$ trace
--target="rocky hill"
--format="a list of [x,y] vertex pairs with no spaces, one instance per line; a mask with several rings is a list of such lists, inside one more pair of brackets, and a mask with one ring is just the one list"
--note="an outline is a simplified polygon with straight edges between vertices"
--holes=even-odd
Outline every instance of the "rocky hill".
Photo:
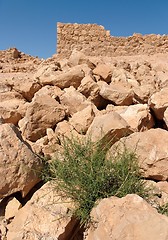
[[163,205],[168,202],[168,53],[142,54],[127,56],[105,57],[86,56],[83,52],[74,50],[68,59],[57,55],[45,60],[35,58],[20,52],[16,49],[0,50],[0,183],[0,215],[1,219],[0,230],[0,239],[15,240],[57,240],[99,240],[147,240],[168,240],[168,217],[157,212],[154,205],[148,203],[136,194],[129,194],[122,198],[112,197],[101,200],[91,213],[92,217],[96,224],[81,232],[75,220],[67,214],[69,208],[71,208],[72,202],[62,201],[60,196],[54,194],[54,190],[50,183],[44,184],[35,172],[41,171],[42,165],[39,155],[49,158],[62,149],[61,142],[62,137],[76,136],[82,139],[91,136],[93,142],[108,138],[112,145],[110,151],[122,140],[128,148],[136,151],[143,178],[146,180],[147,184],[152,184],[156,203]]

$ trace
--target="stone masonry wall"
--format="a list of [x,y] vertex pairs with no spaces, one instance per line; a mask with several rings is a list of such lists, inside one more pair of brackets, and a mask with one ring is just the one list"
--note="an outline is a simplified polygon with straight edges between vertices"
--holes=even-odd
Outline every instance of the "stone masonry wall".
[[83,52],[87,55],[94,56],[111,56],[145,54],[163,53],[168,52],[168,35],[161,35],[151,34],[149,35],[133,34],[133,36],[125,37],[114,37],[110,35],[110,31],[105,30],[104,27],[96,24],[83,24],[57,23],[57,53],[64,57],[69,57],[69,56],[74,48]]

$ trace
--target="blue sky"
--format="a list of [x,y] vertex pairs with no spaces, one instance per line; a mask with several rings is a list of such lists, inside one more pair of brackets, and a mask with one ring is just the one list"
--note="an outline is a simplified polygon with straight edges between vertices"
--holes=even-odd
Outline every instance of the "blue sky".
[[96,23],[104,26],[106,30],[110,30],[112,36],[129,36],[136,32],[137,33],[148,34],[152,33],[161,34],[168,34],[168,0],[103,0],[57,0],[0,0],[0,51],[12,47],[16,47],[21,51],[34,56],[38,56],[42,58],[47,58],[52,56],[56,51],[56,22],[73,23]]

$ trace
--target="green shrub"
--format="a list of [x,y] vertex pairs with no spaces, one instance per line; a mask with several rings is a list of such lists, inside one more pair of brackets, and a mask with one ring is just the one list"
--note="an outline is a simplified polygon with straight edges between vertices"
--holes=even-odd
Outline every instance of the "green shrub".
[[163,205],[161,207],[160,204],[157,208],[157,211],[160,213],[165,215],[168,216],[168,202]]
[[126,149],[122,154],[118,153],[116,157],[112,156],[107,161],[106,156],[107,150],[104,146],[102,150],[102,144],[98,143],[95,144],[88,139],[84,141],[72,138],[73,139],[65,139],[63,145],[64,150],[62,155],[57,156],[46,164],[43,172],[42,173],[43,179],[47,180],[52,180],[58,190],[74,201],[76,207],[75,210],[74,215],[80,220],[81,224],[86,224],[90,218],[90,212],[98,199],[104,198],[112,196],[122,197],[128,194],[134,193],[144,197],[146,196],[146,192],[143,181],[140,176],[140,172],[138,167],[136,155]]

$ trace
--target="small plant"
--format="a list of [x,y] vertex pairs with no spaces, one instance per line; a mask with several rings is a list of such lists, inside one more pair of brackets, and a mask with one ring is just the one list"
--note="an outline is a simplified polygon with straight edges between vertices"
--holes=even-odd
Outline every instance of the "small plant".
[[44,170],[42,173],[43,179],[47,181],[52,180],[56,186],[57,189],[66,196],[71,198],[74,202],[76,207],[75,210],[74,215],[80,220],[81,224],[86,224],[90,218],[90,213],[95,204],[98,199],[104,198],[112,196],[122,197],[128,194],[134,193],[144,197],[146,196],[146,192],[143,181],[140,176],[140,172],[138,167],[136,155],[126,149],[122,154],[118,153],[116,157],[112,156],[107,160],[106,156],[107,150],[106,146],[102,148],[100,143],[94,143],[89,139],[82,141],[74,138],[68,139],[68,138],[64,140],[63,145],[64,150],[62,155],[57,156],[49,162],[46,163]]
[[165,215],[168,216],[168,202],[163,205],[160,205],[157,207],[157,211],[160,213]]

